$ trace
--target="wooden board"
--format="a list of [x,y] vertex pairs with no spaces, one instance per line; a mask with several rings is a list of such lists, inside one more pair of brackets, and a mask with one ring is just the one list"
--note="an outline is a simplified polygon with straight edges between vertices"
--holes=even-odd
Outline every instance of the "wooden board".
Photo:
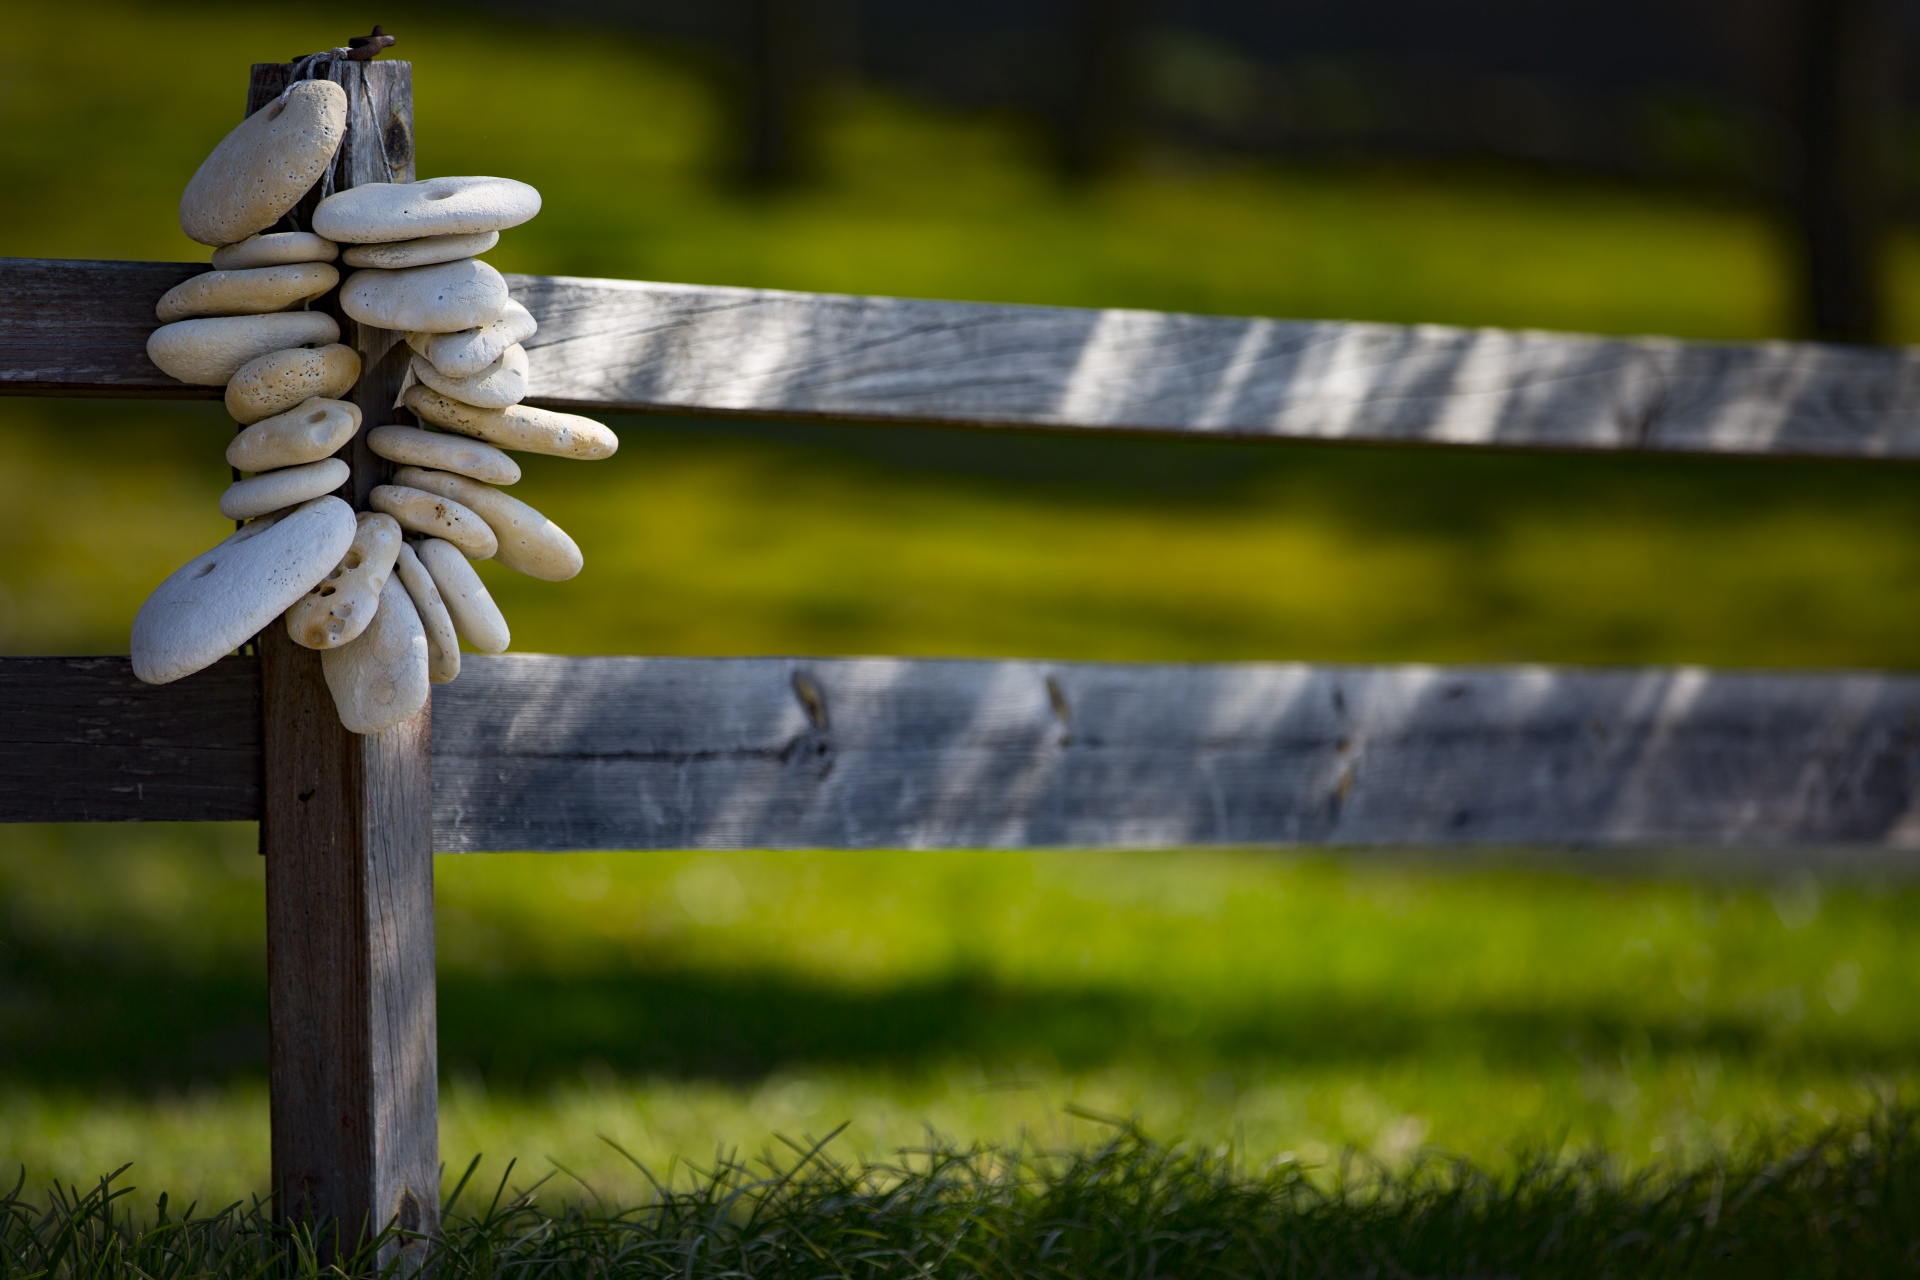
[[154,306],[171,287],[211,267],[208,262],[177,263],[0,259],[0,394],[124,396],[144,398],[218,399],[223,388],[187,386],[163,374],[145,355],[145,340],[159,324]]
[[252,820],[261,810],[260,693],[255,663],[235,658],[170,685],[150,686],[135,680],[127,658],[0,658],[0,821],[92,822],[146,820]]
[[[1189,844],[1744,846],[1910,849],[1920,844],[1920,676],[1744,674],[1696,670],[1111,664],[886,660],[564,658],[468,656],[460,681],[434,691],[433,844],[441,850],[634,848],[1167,846]],[[160,690],[133,682],[125,659],[0,659],[0,750],[8,821],[246,817],[258,814],[258,732],[246,688],[255,664],[239,658]],[[190,786],[174,785],[165,809],[128,803],[128,779],[173,778],[179,759],[197,761]],[[103,712],[128,727],[102,735]]]
[[516,276],[510,281],[543,326],[530,343],[534,399],[564,407],[652,409],[1056,429],[1107,429],[1245,438],[1340,440],[1538,448],[1920,457],[1920,355],[1907,350],[1797,344],[1722,345],[1421,326],[1277,321],[1130,311],[1001,306]]
[[[531,342],[534,402],[586,411],[662,411],[1014,428],[1115,430],[1277,440],[1333,440],[1503,447],[1920,458],[1920,353],[1905,349],[1786,343],[1717,344],[1427,326],[1285,321],[1130,311],[990,305],[554,277],[511,276],[512,289],[538,316],[542,330]],[[188,266],[0,260],[0,298],[39,298],[36,311],[0,305],[0,392],[200,395],[216,393],[172,385],[146,362],[141,346],[152,321],[133,318]],[[43,315],[75,318],[73,352],[46,343]]]
[[[260,636],[265,786],[260,846],[266,859],[272,1149],[276,1210],[285,1218],[330,1221],[350,1233],[395,1222],[416,1233],[437,1230],[439,1193],[431,804],[431,709],[379,735],[357,736],[342,728],[315,652],[298,647],[277,624]],[[411,67],[406,62],[333,63],[324,73],[347,90],[349,125],[333,171],[336,188],[413,178]],[[391,469],[365,447],[366,431],[389,421],[407,357],[401,335],[357,324],[341,314],[343,338],[361,353],[364,372],[350,396],[363,410],[362,431],[339,453],[352,467],[347,496],[357,508]],[[282,63],[254,67],[248,109],[257,110],[286,87],[289,68]],[[293,214],[303,229],[321,193],[314,192]],[[424,1252],[417,1241],[395,1250],[403,1262]]]
[[436,713],[435,840],[441,850],[619,848],[1168,846],[1190,844],[1920,844],[1920,678],[1871,675],[1741,675],[1682,669],[1628,671],[857,660],[504,658],[474,660]]

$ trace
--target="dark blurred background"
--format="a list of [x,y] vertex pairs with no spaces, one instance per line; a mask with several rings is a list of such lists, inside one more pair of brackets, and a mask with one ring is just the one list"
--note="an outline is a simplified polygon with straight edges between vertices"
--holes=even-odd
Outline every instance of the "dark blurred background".
[[[1043,126],[1060,176],[1085,180],[1111,170],[1152,139],[1262,157],[1495,163],[1641,179],[1760,196],[1776,205],[1796,248],[1796,317],[1805,336],[1870,341],[1886,333],[1879,258],[1889,220],[1920,210],[1920,95],[1899,73],[1920,34],[1920,0],[1370,0],[1336,5],[1295,0],[749,0],[693,6],[670,0],[550,0],[547,15],[618,27],[697,50],[731,91],[739,178],[759,188],[804,180],[810,170],[821,104],[850,82],[880,87],[947,106],[1007,109]],[[494,9],[524,15],[523,6],[494,2]]]

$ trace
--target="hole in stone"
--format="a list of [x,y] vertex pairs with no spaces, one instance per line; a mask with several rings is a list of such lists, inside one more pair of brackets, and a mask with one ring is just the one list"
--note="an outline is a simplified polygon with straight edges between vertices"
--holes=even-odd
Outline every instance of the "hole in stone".
[[316,594],[323,599],[336,594],[337,588],[329,583],[323,583],[317,590]]
[[197,580],[206,576],[214,571],[217,567],[217,561],[207,561],[193,576],[193,580]]

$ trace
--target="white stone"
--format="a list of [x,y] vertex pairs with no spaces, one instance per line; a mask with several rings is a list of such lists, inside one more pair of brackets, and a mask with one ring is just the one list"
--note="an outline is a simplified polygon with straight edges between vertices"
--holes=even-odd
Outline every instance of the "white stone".
[[185,189],[179,208],[181,227],[191,239],[212,246],[231,245],[267,229],[293,208],[329,167],[344,135],[348,100],[342,87],[329,81],[303,81],[296,84],[234,128],[203,161]]
[[339,256],[339,249],[335,243],[310,232],[271,232],[252,236],[240,242],[215,249],[212,255],[212,267],[223,270],[254,268],[308,262],[332,262]]
[[448,398],[480,408],[502,409],[518,403],[526,397],[529,373],[528,361],[524,348],[517,344],[509,347],[495,363],[471,377],[451,377],[437,369],[423,357],[414,355],[412,365],[415,377],[421,382]]
[[484,440],[502,448],[584,460],[598,460],[614,455],[618,447],[618,437],[605,425],[583,416],[557,412],[521,404],[499,410],[479,408],[454,401],[425,386],[416,384],[405,392],[403,403],[423,421],[453,432]]
[[427,237],[501,231],[526,222],[538,213],[542,203],[538,191],[526,183],[499,177],[464,176],[435,178],[411,183],[366,183],[332,194],[315,208],[312,226],[317,233],[342,243],[382,243]]
[[438,539],[428,539],[416,544],[417,554],[439,591],[460,636],[477,649],[487,653],[501,653],[509,647],[510,634],[506,621],[470,562],[456,547]]
[[511,569],[545,581],[564,581],[577,575],[583,567],[583,556],[573,539],[531,506],[492,487],[459,476],[415,467],[399,467],[394,477],[396,483],[448,497],[473,510],[494,532],[499,543],[494,558]]
[[437,264],[480,255],[495,247],[500,239],[497,230],[471,234],[430,236],[381,244],[353,245],[346,250],[343,260],[347,266],[361,268],[398,269]]
[[166,375],[193,385],[224,386],[246,363],[276,350],[336,343],[341,333],[336,319],[322,312],[294,312],[265,315],[184,320],[157,328],[148,338],[146,348],[150,360]]
[[430,696],[430,662],[428,644],[419,615],[396,574],[388,576],[379,595],[377,611],[369,626],[351,643],[322,651],[322,671],[343,726],[355,734],[376,734],[407,721],[424,709]]
[[401,541],[401,530],[389,515],[361,511],[353,539],[334,567],[286,611],[286,628],[291,639],[310,649],[329,650],[350,642],[367,628],[379,607],[382,588],[391,573]]
[[340,293],[341,308],[360,323],[393,330],[429,332],[452,332],[487,325],[502,315],[509,299],[505,280],[493,267],[471,258],[454,262],[394,271],[360,269],[348,278]]
[[465,377],[480,373],[500,358],[508,347],[524,342],[536,334],[538,326],[533,316],[522,304],[510,298],[503,314],[489,325],[449,334],[410,332],[406,335],[409,345],[444,374],[453,377]]
[[373,509],[391,515],[406,532],[447,540],[472,559],[490,559],[497,549],[497,540],[492,530],[476,513],[455,500],[404,485],[390,484],[374,487],[369,496],[369,504]]
[[461,662],[456,629],[441,594],[411,545],[403,542],[396,564],[395,571],[417,611],[428,645],[430,683],[437,684],[451,683],[458,676]]
[[511,485],[521,477],[521,469],[509,455],[489,444],[460,435],[428,431],[412,427],[385,424],[369,432],[368,445],[376,455],[395,462],[451,472],[496,485]]
[[237,370],[227,386],[225,401],[228,412],[239,424],[250,424],[293,408],[310,398],[338,399],[352,388],[360,376],[360,358],[354,350],[339,343],[319,348],[277,351],[255,358]]
[[338,283],[338,271],[326,263],[307,263],[241,270],[211,271],[195,276],[168,291],[156,306],[156,317],[163,322],[202,317],[247,315],[280,312],[320,297]]
[[334,457],[268,472],[235,482],[222,495],[219,505],[222,515],[232,520],[245,520],[275,512],[333,492],[346,483],[351,470],[346,462]]
[[327,458],[353,438],[362,420],[361,410],[351,402],[313,397],[292,409],[252,424],[233,438],[225,453],[230,466],[246,472],[262,472],[284,467],[296,466]]
[[153,685],[170,682],[207,667],[264,629],[322,578],[350,547],[356,527],[351,507],[335,497],[318,498],[277,519],[254,521],[180,568],[155,589],[139,609],[132,627],[132,665],[138,678]]

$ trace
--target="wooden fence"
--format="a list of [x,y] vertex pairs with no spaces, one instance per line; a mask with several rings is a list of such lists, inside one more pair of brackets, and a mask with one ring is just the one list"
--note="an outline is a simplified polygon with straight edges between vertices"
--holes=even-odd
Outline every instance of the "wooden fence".
[[[0,821],[260,820],[267,871],[274,1186],[280,1211],[431,1233],[438,1218],[431,852],[515,849],[1521,843],[1908,849],[1920,844],[1920,678],[1870,674],[1726,674],[1691,668],[1630,670],[810,659],[472,658],[415,721],[365,739],[341,730],[312,655],[269,628],[257,649],[171,686],[139,685],[124,657],[0,659]],[[1786,344],[1737,345],[935,302],[520,275],[510,285],[540,321],[532,402],[588,411],[696,413],[1410,445],[1920,458],[1920,358],[1906,351]],[[211,399],[158,373],[143,353],[156,298],[203,264],[0,260],[0,393]],[[371,180],[365,137],[412,156],[408,64],[334,64],[354,103],[336,185]],[[355,393],[371,425],[391,419],[398,335],[344,323],[369,372]],[[364,497],[385,464],[350,445],[354,491]],[[288,68],[255,67],[251,104],[278,92]]]

